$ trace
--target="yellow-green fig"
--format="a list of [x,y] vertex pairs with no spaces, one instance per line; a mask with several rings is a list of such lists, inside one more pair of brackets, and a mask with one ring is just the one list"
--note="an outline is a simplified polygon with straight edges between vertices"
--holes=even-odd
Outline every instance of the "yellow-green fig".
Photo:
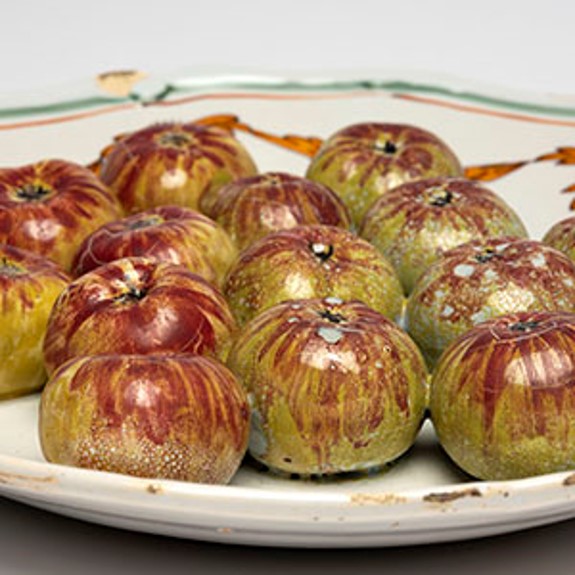
[[320,182],[333,190],[343,199],[351,213],[354,223],[358,227],[367,211],[379,197],[391,189],[406,182],[424,178],[440,176],[462,176],[463,170],[458,158],[449,146],[436,135],[422,128],[409,125],[377,122],[366,122],[348,126],[336,132],[327,139],[311,162],[306,173],[307,178]]
[[71,279],[57,264],[39,255],[11,246],[0,244],[0,289],[2,300],[0,315],[0,398],[20,395],[38,390],[45,384],[47,377],[42,350],[49,317],[55,301],[69,283]]
[[359,234],[382,252],[394,266],[402,282],[406,294],[410,293],[421,274],[447,250],[472,240],[502,236],[527,237],[527,231],[519,216],[502,198],[481,184],[464,178],[429,178],[404,184],[391,190],[378,199],[365,216]]
[[373,246],[350,231],[338,227],[317,225],[313,226],[300,226],[270,234],[259,240],[242,252],[231,268],[224,285],[224,293],[240,325],[271,306],[286,300],[335,296],[345,300],[360,300],[394,321],[401,320],[404,301],[403,291],[397,274],[387,259]]
[[361,302],[344,302],[336,298],[285,301],[267,310],[248,323],[230,350],[228,365],[246,389],[252,410],[252,424],[249,449],[254,458],[276,471],[306,475],[319,475],[376,469],[397,458],[412,446],[424,417],[427,395],[427,373],[424,361],[417,347],[401,328]]
[[79,356],[62,365],[52,376],[41,395],[39,430],[42,449],[47,460],[55,463],[143,477],[159,478],[207,483],[227,483],[237,471],[247,447],[249,428],[249,409],[245,392],[231,372],[224,365],[205,357],[190,355],[116,355]]
[[498,317],[480,324],[456,339],[442,355],[431,382],[430,412],[440,443],[455,463],[472,476],[486,480],[505,480],[575,469],[575,315],[562,312],[525,312]]
[[201,125],[190,122],[163,122],[148,126],[130,133],[119,135],[102,153],[94,168],[100,179],[114,191],[128,214],[163,205],[178,205],[204,211],[210,206],[218,189],[234,179],[255,174],[257,169],[249,152],[231,132],[217,127]]
[[500,237],[473,241],[447,251],[421,276],[408,300],[405,317],[405,327],[421,349],[431,370],[445,348],[460,335],[480,323],[500,315],[525,311],[564,311],[575,312],[575,263],[562,253],[538,241],[508,237]]

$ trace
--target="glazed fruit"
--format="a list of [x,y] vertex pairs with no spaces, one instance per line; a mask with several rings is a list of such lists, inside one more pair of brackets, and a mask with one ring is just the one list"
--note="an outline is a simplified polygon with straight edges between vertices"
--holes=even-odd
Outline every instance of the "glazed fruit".
[[560,221],[553,225],[544,236],[542,242],[566,254],[571,260],[575,261],[575,217],[571,217]]
[[210,206],[212,195],[223,185],[235,179],[256,174],[256,167],[253,160],[243,145],[228,131],[219,128],[191,123],[165,122],[152,125],[128,134],[118,136],[113,143],[104,150],[94,168],[100,179],[114,190],[127,213],[137,212],[161,205],[178,205],[196,209]]
[[376,201],[364,218],[359,234],[378,248],[389,260],[397,271],[407,294],[411,292],[419,276],[445,251],[472,240],[503,236],[527,237],[527,232],[521,220],[514,210],[498,196],[479,183],[462,178],[432,178],[407,183],[392,189]]
[[457,337],[475,325],[499,315],[524,311],[575,311],[575,264],[564,254],[537,241],[504,237],[495,239],[473,241],[448,251],[422,275],[409,298],[406,310],[406,328],[423,352],[430,367],[434,366],[443,350]]
[[225,230],[209,218],[193,210],[176,206],[160,206],[104,225],[85,239],[75,256],[73,266],[74,275],[79,276],[101,265],[123,257],[151,257],[163,262],[185,265],[189,270],[220,286],[231,264],[237,256],[237,250]]
[[18,248],[0,244],[0,291],[2,295],[2,306],[0,317],[0,399],[23,394],[38,390],[45,384],[46,376],[43,359],[42,347],[49,315],[55,300],[71,280],[60,267],[45,258]]
[[449,146],[435,135],[421,128],[402,124],[368,122],[345,127],[328,138],[313,159],[306,173],[306,177],[324,184],[341,196],[350,211],[355,225],[359,226],[366,212],[378,198],[389,190],[408,181],[437,176],[462,176],[462,168],[458,159]]
[[252,456],[273,470],[304,475],[374,470],[395,459],[410,448],[421,425],[426,407],[426,372],[424,360],[416,346],[402,329],[361,302],[344,302],[336,298],[286,301],[265,311],[247,325],[231,349],[228,364],[247,390],[252,412],[252,425],[249,447]]
[[390,263],[370,244],[349,231],[331,226],[301,226],[268,235],[255,243],[241,254],[232,267],[224,285],[224,293],[239,323],[243,324],[262,311],[284,300],[333,296],[348,300],[360,300],[391,319],[400,320],[404,301],[400,282]]
[[122,216],[121,208],[117,200],[88,168],[64,160],[47,160],[16,168],[0,168],[0,242],[28,250],[53,260],[69,272],[73,257],[84,238],[102,225]]
[[431,383],[431,416],[441,444],[454,462],[471,475],[486,480],[514,479],[575,468],[575,324],[575,315],[559,312],[528,312],[499,317],[477,326],[458,338],[443,354]]
[[137,476],[209,483],[227,483],[238,469],[247,447],[249,428],[249,407],[243,390],[231,372],[222,365],[208,358],[188,355],[158,356],[123,355],[102,355],[93,357],[76,357],[55,372],[42,393],[39,425],[42,450],[47,460],[55,463]]
[[225,357],[236,327],[234,319],[223,296],[216,287],[182,266],[146,258],[123,258],[101,266],[76,279],[64,290],[56,301],[49,319],[44,346],[45,365],[49,373],[68,360],[77,356],[113,353],[122,354],[165,354],[188,353]]
[[321,224],[349,228],[350,220],[346,207],[340,198],[325,186],[300,177],[284,173],[273,172],[238,180],[227,185],[218,192],[216,200],[208,214],[225,228],[241,251],[269,233],[302,225]]

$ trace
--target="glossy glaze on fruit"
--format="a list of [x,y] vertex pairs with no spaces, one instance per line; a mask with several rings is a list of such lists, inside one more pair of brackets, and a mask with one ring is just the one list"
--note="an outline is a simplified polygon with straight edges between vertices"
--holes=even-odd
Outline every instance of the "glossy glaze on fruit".
[[0,325],[0,399],[39,390],[46,382],[46,372],[43,359],[42,348],[47,322],[54,302],[72,279],[58,266],[49,260],[33,253],[10,246],[0,244],[0,294],[1,302]]
[[85,237],[102,225],[122,217],[121,208],[117,200],[88,168],[62,160],[47,160],[21,167],[0,169],[0,242],[16,246],[49,258],[69,272],[74,254]]
[[285,472],[307,474],[327,474],[376,468],[396,458],[410,447],[421,425],[426,405],[426,368],[419,350],[402,329],[360,302],[343,302],[335,298],[283,302],[265,311],[246,326],[230,351],[228,364],[246,388],[252,407],[252,428],[249,450],[254,457],[270,467]]
[[447,252],[421,276],[408,301],[406,309],[406,324],[408,331],[421,348],[430,367],[436,363],[442,351],[457,337],[475,325],[499,315],[524,311],[550,310],[575,311],[575,264],[564,254],[537,241],[512,238],[498,238],[470,242]]
[[247,447],[249,428],[249,409],[245,393],[231,372],[222,365],[205,357],[176,355],[171,356],[103,355],[94,357],[78,357],[65,364],[53,374],[42,395],[40,414],[40,440],[45,457],[51,462],[144,477],[152,477],[208,483],[227,483],[237,470]]
[[74,356],[107,353],[154,354],[194,353],[225,357],[235,326],[235,321],[224,298],[217,288],[182,266],[143,258],[124,258],[99,267],[73,281],[56,301],[48,325],[44,348],[46,367],[50,373],[58,366]]
[[267,234],[301,225],[321,224],[349,228],[350,220],[347,209],[341,199],[326,187],[318,183],[286,173],[273,172],[241,179],[227,185],[218,192],[216,200],[208,214],[226,229],[240,250],[242,250]]
[[407,294],[411,292],[418,278],[443,252],[469,241],[491,237],[506,236],[527,237],[527,232],[519,216],[497,195],[479,183],[461,178],[433,178],[406,183],[389,191],[376,201],[364,218],[359,234],[378,248],[389,260],[397,271]]
[[115,191],[127,213],[131,213],[162,205],[179,205],[199,210],[202,202],[207,209],[213,200],[211,196],[223,185],[237,178],[254,175],[257,170],[252,158],[242,144],[228,130],[191,123],[165,122],[152,125],[129,134],[118,136],[112,145],[105,149],[95,168],[100,178]]
[[477,326],[460,337],[446,350],[438,365],[431,384],[431,415],[441,443],[453,460],[471,475],[488,480],[511,479],[575,468],[575,315],[561,312],[525,312],[496,318]]
[[160,206],[104,225],[85,239],[75,256],[73,266],[74,275],[79,276],[105,263],[124,257],[151,257],[163,262],[185,265],[189,270],[220,286],[231,264],[237,255],[237,250],[225,230],[215,222],[197,211],[177,206]]
[[461,164],[452,150],[436,136],[428,131],[414,126],[399,124],[367,122],[346,127],[329,137],[322,146],[307,170],[306,177],[324,184],[341,196],[350,211],[355,225],[359,226],[366,212],[381,195],[396,186],[416,179],[439,176],[462,176]]
[[390,263],[372,245],[346,230],[330,226],[301,226],[266,236],[241,253],[231,269],[224,286],[224,292],[240,325],[269,307],[284,300],[334,296],[346,300],[361,300],[389,318],[398,321],[402,312],[404,299],[400,282]]

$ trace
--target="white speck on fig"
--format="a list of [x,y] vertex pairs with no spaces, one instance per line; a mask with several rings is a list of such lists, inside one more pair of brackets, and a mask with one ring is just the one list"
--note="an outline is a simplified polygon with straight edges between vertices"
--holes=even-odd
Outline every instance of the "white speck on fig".
[[444,317],[448,317],[453,314],[454,310],[453,306],[447,305],[442,309],[441,316]]
[[322,339],[328,343],[332,344],[336,344],[341,340],[343,336],[343,332],[339,329],[331,327],[321,326],[317,329],[317,333]]
[[532,258],[531,261],[534,267],[538,267],[538,268],[547,266],[546,265],[546,259],[544,255],[545,254],[538,254]]
[[485,310],[481,310],[470,316],[470,318],[473,323],[473,324],[477,324],[487,320],[490,318],[490,314]]
[[493,269],[489,268],[484,271],[484,277],[488,280],[493,280],[497,279],[498,275],[497,271],[496,271]]
[[454,268],[453,272],[455,276],[465,278],[465,277],[469,277],[474,274],[475,268],[475,267],[467,264],[459,264]]
[[325,303],[329,305],[340,305],[344,302],[343,301],[342,299],[334,296],[329,296],[331,297],[326,297],[324,300]]

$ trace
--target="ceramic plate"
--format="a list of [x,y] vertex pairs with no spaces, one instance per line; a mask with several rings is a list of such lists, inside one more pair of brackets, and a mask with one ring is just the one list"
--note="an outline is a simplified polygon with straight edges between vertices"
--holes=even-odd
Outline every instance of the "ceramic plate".
[[[304,78],[290,79],[267,76],[214,76],[164,80],[144,77],[135,71],[103,74],[91,84],[0,101],[0,155],[3,166],[14,166],[51,156],[90,163],[113,136],[161,120],[200,120],[232,128],[252,152],[261,171],[281,170],[302,174],[322,139],[348,123],[371,120],[411,123],[435,132],[454,148],[463,162],[469,177],[484,180],[522,215],[533,238],[539,238],[555,221],[569,216],[575,191],[575,99],[519,94],[448,79],[407,75],[363,75],[358,77]],[[450,463],[438,447],[430,424],[425,425],[413,449],[382,474],[337,480],[308,481],[277,478],[246,463],[228,487],[141,479],[48,464],[42,457],[37,438],[38,395],[0,402],[0,494],[57,513],[118,527],[202,540],[261,545],[325,547],[386,546],[437,542],[492,535],[575,517],[575,473],[564,473],[506,482],[471,482]]]

